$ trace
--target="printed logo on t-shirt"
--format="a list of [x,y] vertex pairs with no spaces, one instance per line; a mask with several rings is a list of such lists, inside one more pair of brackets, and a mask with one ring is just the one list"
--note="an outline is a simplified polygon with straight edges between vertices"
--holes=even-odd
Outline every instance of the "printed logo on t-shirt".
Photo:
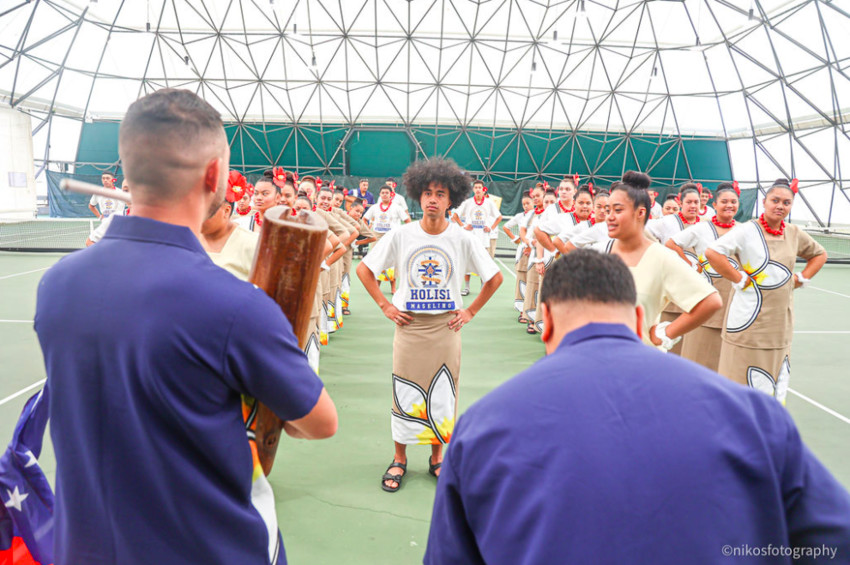
[[472,219],[471,224],[474,229],[483,229],[486,224],[486,220],[484,212],[479,209],[475,209],[471,215]]
[[413,311],[454,310],[455,306],[448,284],[454,272],[454,267],[447,253],[438,247],[426,246],[417,250],[409,256],[407,269],[408,279],[410,286],[409,299],[406,303],[406,310]]
[[105,218],[110,215],[114,212],[115,204],[114,200],[110,199],[106,199],[102,201],[102,214]]
[[382,212],[377,215],[375,226],[374,230],[381,233],[385,233],[390,231],[392,227],[389,218],[389,214]]

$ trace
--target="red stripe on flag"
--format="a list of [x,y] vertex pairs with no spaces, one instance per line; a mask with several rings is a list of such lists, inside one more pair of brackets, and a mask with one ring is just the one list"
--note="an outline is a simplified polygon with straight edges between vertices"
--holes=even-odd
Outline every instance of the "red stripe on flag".
[[35,561],[21,537],[14,537],[10,548],[5,550],[0,550],[0,565],[41,565],[39,562]]

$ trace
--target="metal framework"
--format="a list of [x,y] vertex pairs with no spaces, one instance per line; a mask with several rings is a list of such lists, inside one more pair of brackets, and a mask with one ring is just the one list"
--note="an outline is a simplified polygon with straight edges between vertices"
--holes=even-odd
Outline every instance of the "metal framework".
[[[672,175],[671,180],[694,178],[693,153],[686,141],[696,135],[725,141],[732,175],[745,187],[760,187],[779,176],[800,178],[802,200],[818,224],[850,223],[850,198],[845,187],[850,156],[850,14],[845,3],[834,0],[413,0],[297,0],[292,2],[257,0],[103,0],[82,5],[58,0],[19,1],[0,13],[0,101],[34,116],[33,139],[43,147],[43,166],[55,161],[56,124],[101,119],[118,119],[131,100],[162,87],[192,88],[218,108],[243,141],[256,147],[270,163],[312,168],[331,174],[348,174],[346,152],[349,139],[359,131],[404,131],[417,155],[449,154],[459,143],[473,148],[477,171],[490,178],[517,179],[549,176],[560,154],[570,151],[570,164],[592,176],[604,178],[615,157],[621,167],[646,166],[635,150],[635,140],[657,135],[656,156],[672,151],[682,155],[685,169]],[[580,139],[597,134],[611,140],[608,156],[588,155]],[[489,129],[493,138],[508,137],[487,153],[473,139]],[[283,123],[290,127],[287,139],[275,148],[269,141],[270,131]],[[278,162],[293,143],[295,162]],[[505,157],[513,157],[514,169],[506,172]],[[531,137],[546,145],[530,147]]]

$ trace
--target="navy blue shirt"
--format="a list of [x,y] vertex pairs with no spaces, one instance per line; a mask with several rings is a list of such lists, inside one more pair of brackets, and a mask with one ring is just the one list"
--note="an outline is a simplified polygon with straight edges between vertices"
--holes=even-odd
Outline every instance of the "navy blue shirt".
[[280,308],[262,291],[214,265],[190,229],[133,216],[115,218],[103,239],[91,248],[68,255],[46,272],[39,285],[35,326],[45,359],[50,396],[50,427],[57,462],[56,481],[55,563],[62,564],[260,564],[269,562],[269,541],[265,524],[251,503],[252,458],[242,417],[240,395],[245,393],[262,401],[284,420],[295,420],[308,414],[319,398],[323,385],[309,366]]
[[354,190],[354,195],[356,198],[360,198],[365,200],[364,210],[368,209],[370,205],[374,205],[375,201],[374,197],[368,190],[364,193],[360,193],[360,187]]
[[647,348],[625,325],[589,324],[568,334],[555,352],[475,403],[456,424],[438,484],[425,564],[646,564],[752,562],[791,563],[791,557],[727,557],[723,546],[821,546],[837,548],[836,563],[850,561],[850,496],[804,446],[787,411],[769,395],[735,384],[691,362]]

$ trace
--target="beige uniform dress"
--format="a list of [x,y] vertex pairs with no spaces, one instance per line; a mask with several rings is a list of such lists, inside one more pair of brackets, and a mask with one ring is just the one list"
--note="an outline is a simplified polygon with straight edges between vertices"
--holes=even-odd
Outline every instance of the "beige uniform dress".
[[[322,304],[326,327],[328,335],[336,332],[339,328],[336,312],[342,277],[343,265],[342,257],[332,264],[327,272],[327,286],[323,286]],[[341,240],[347,239],[350,235],[349,231],[336,215],[330,212],[317,208],[316,212],[328,223],[329,230]],[[336,246],[334,253],[340,248]]]
[[824,248],[802,229],[792,224],[786,224],[783,236],[774,236],[766,233],[756,219],[737,226],[711,244],[708,248],[728,256],[737,256],[742,270],[748,273],[754,282],[742,291],[733,290],[722,334],[723,340],[718,371],[732,380],[766,392],[784,404],[790,380],[790,354],[793,331],[793,299],[794,283],[793,270],[797,257],[807,260],[825,253]]
[[209,256],[215,264],[233,274],[242,280],[247,281],[252,267],[259,239],[259,234],[238,226],[232,232],[219,253],[208,252]]
[[[711,284],[684,262],[678,254],[654,241],[646,250],[637,265],[629,268],[633,276],[637,293],[638,304],[644,308],[644,319],[642,337],[645,344],[652,345],[649,330],[660,321],[661,312],[668,303],[673,303],[688,313],[700,302],[711,294],[717,292]],[[604,250],[610,253],[615,239],[604,244]]]
[[[519,242],[517,248],[515,259],[515,264],[516,278],[514,307],[522,315],[527,281],[528,257],[524,252],[527,247],[524,243]],[[518,228],[526,224],[529,214],[534,213],[530,211],[518,213],[505,223],[505,227],[509,229]]]
[[[536,265],[539,261],[536,255],[536,247],[532,245],[527,265],[525,295],[523,301],[523,308],[522,312],[525,318],[531,323],[537,323],[536,313],[541,278],[536,269]],[[526,229],[526,238],[532,243],[536,241],[534,237],[534,229],[537,225],[545,211],[538,214],[535,210],[531,210],[527,218]],[[554,258],[554,253],[549,256],[545,255],[542,260],[545,269]]]
[[[732,292],[731,282],[719,275],[711,266],[705,257],[705,251],[709,244],[713,243],[720,235],[717,227],[710,221],[690,226],[670,238],[684,250],[692,266],[701,265],[701,275],[716,288],[723,302],[723,307],[717,311],[702,325],[684,336],[681,355],[714,371],[718,371],[722,340],[721,333]],[[738,264],[736,258],[728,258],[737,270]]]
[[[335,308],[338,326],[342,327],[344,323],[343,318],[343,309],[349,308],[350,290],[350,273],[353,257],[353,248],[354,242],[347,249],[341,260],[342,266],[342,272],[337,304]],[[361,223],[350,216],[340,208],[333,208],[332,211],[340,222],[345,225],[349,233],[356,231],[361,235],[363,234]]]

